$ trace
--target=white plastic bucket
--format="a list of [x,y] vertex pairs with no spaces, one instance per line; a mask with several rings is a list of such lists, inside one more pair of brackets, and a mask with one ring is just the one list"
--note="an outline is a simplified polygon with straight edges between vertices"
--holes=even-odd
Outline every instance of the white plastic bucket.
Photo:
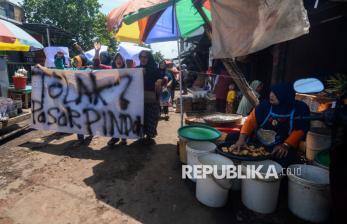
[[311,130],[307,133],[306,142],[306,158],[311,161],[315,159],[316,156],[320,151],[329,149],[331,146],[331,133],[329,129],[323,128],[311,128]]
[[[223,207],[227,203],[229,190],[231,186],[230,180],[224,179],[223,180],[215,179],[213,175],[207,175],[205,179],[197,179],[196,190],[196,196],[197,200],[206,205],[210,207]],[[217,165],[218,171],[222,171],[222,165],[233,165],[233,162],[229,159],[221,155],[217,154],[208,154],[197,157],[201,165]]]
[[329,170],[329,167],[325,166],[321,164],[315,160],[314,160],[312,164],[312,165],[322,168],[326,170]]
[[[198,156],[207,154],[208,153],[214,153],[216,149],[216,145],[213,143],[205,141],[191,141],[186,144],[187,157],[187,164],[190,165],[199,165]],[[190,179],[195,182],[197,181],[193,178]],[[193,168],[193,176],[195,176],[195,173]]]
[[292,175],[288,175],[288,206],[292,213],[302,219],[308,221],[317,223],[326,221],[329,217],[330,203],[329,174],[327,170],[319,167],[308,165],[298,164],[289,166],[289,169]]
[[274,161],[268,160],[263,161],[249,162],[242,162],[242,174],[246,174],[247,170],[246,165],[254,165],[257,167],[260,165],[264,165],[260,172],[264,177],[270,165],[273,166],[274,170],[278,175],[278,179],[271,177],[267,179],[261,179],[257,178],[253,179],[242,179],[241,189],[242,201],[245,206],[249,209],[256,212],[264,214],[268,214],[272,213],[276,210],[280,185],[282,169],[282,166]]

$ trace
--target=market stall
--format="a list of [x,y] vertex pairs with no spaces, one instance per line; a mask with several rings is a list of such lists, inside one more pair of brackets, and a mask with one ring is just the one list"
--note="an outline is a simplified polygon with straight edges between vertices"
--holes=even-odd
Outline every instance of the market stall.
[[[297,167],[304,170],[302,175],[294,175],[290,178],[289,185],[295,189],[296,193],[289,192],[289,209],[296,215],[303,219],[315,222],[324,221],[329,217],[329,199],[325,196],[330,193],[327,189],[329,185],[328,171],[309,165],[298,165],[290,166],[292,162],[280,160],[288,155],[290,149],[296,147],[297,139],[304,137],[308,121],[303,126],[297,125],[299,130],[293,130],[294,120],[299,119],[293,115],[303,116],[307,111],[300,108],[300,104],[294,106],[286,102],[286,98],[290,98],[290,102],[295,101],[295,93],[292,86],[275,87],[272,91],[276,92],[276,101],[268,104],[260,105],[260,113],[250,114],[245,124],[243,118],[232,114],[218,114],[207,110],[207,104],[213,105],[214,96],[207,92],[204,84],[193,86],[188,95],[181,95],[177,103],[177,111],[182,114],[181,127],[178,131],[179,138],[178,149],[181,162],[190,166],[201,165],[239,164],[238,171],[242,173],[247,172],[247,165],[260,166],[267,168],[274,167],[274,173],[281,177],[275,178],[244,180],[240,181],[216,180],[213,175],[201,180],[194,177],[189,178],[196,183],[196,195],[198,200],[209,207],[223,207],[227,201],[229,189],[242,190],[242,201],[245,206],[253,211],[265,214],[273,213],[277,209],[277,204],[282,172],[282,168],[287,168],[294,171]],[[235,61],[235,57],[247,55],[265,48],[273,44],[294,39],[309,32],[309,22],[302,1],[296,1],[291,7],[288,2],[276,2],[272,9],[276,8],[277,14],[264,5],[248,4],[243,1],[183,1],[146,1],[142,3],[135,1],[131,1],[111,12],[108,18],[109,29],[125,35],[124,30],[130,25],[138,29],[135,39],[140,42],[152,42],[155,38],[147,38],[153,34],[164,34],[160,32],[153,32],[161,28],[154,25],[163,21],[158,18],[171,12],[171,25],[172,29],[165,33],[170,40],[181,36],[185,37],[200,26],[204,26],[206,32],[212,43],[214,59],[220,59],[229,75],[249,101],[254,107],[259,103]],[[295,208],[300,207],[295,200],[298,191],[306,191],[310,185],[317,185],[324,190],[314,195],[321,200],[312,206],[313,198],[311,192],[305,192],[304,204],[299,211]],[[293,146],[285,141],[290,136],[296,139]],[[311,183],[297,186],[299,181],[307,181],[312,176]],[[183,115],[184,111],[188,115],[185,121],[189,125],[183,126]],[[227,21],[235,21],[234,27],[229,27]],[[180,77],[180,91],[182,94],[182,78]],[[258,119],[262,120],[260,124],[255,123]],[[158,35],[158,40],[165,37]],[[296,131],[296,137],[291,134]],[[230,134],[224,136],[222,132]],[[234,8],[238,8],[236,14]],[[193,26],[184,26],[188,24]]]
[[[0,53],[2,58],[0,60],[1,91],[0,100],[0,130],[10,127],[30,118],[31,113],[27,110],[22,110],[30,108],[31,85],[27,85],[28,79],[28,71],[21,67],[15,70],[11,69],[12,65],[16,66],[15,62],[8,61],[8,57],[15,52],[28,52],[25,57],[29,66],[34,64],[31,60],[33,55],[30,52],[30,50],[37,50],[43,48],[42,44],[40,43],[26,32],[12,23],[1,19],[0,22]],[[9,134],[1,135],[1,139],[2,139]],[[9,84],[13,82],[13,86]],[[27,123],[24,127],[28,127]],[[11,68],[8,70],[8,65]]]

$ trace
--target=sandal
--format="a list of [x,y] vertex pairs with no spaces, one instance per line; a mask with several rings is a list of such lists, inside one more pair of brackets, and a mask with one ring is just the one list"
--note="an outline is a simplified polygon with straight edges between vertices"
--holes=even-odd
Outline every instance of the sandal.
[[118,141],[119,143],[119,138],[111,138],[107,143],[108,147],[109,146],[115,145]]
[[126,139],[122,139],[120,143],[119,144],[119,145],[123,145],[123,146],[127,145],[127,140]]

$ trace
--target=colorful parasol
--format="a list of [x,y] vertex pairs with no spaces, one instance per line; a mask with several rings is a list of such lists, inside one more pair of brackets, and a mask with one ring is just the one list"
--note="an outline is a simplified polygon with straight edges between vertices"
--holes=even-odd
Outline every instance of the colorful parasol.
[[[130,5],[134,5],[140,0],[133,0],[120,7],[113,10],[108,16],[108,26],[109,30],[113,30],[116,32],[115,36],[118,41],[123,41],[139,43],[150,43],[177,40],[177,37],[185,38],[194,35],[197,30],[204,24],[204,22],[199,13],[198,13],[191,0],[183,0],[169,1],[157,0],[157,4],[154,4],[146,8],[129,7],[134,11],[125,11],[120,9],[125,8]],[[210,4],[209,0],[203,3],[203,10],[211,21]]]
[[[107,19],[108,31],[115,31],[117,41],[129,41],[137,43],[150,43],[177,40],[178,51],[179,53],[179,38],[185,38],[197,32],[205,22],[195,7],[192,0],[131,0],[123,5],[111,11]],[[208,0],[193,0],[202,3],[202,10],[211,22],[210,1]],[[182,95],[180,98],[181,124],[181,128],[183,125],[183,108]],[[180,94],[182,94],[182,78],[180,72]],[[180,54],[178,54],[179,62],[180,64]]]
[[39,49],[43,48],[43,45],[22,29],[15,25],[11,23],[4,20],[0,19],[0,51],[29,51],[31,47],[34,48]]

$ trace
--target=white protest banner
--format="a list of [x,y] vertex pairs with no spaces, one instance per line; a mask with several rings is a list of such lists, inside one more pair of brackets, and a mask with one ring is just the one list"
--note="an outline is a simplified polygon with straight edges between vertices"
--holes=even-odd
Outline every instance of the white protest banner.
[[36,129],[57,131],[58,132],[83,134],[87,135],[110,136],[136,139],[140,137],[142,133],[144,106],[143,71],[139,69],[101,70],[94,71],[35,69],[32,79],[32,127]]

